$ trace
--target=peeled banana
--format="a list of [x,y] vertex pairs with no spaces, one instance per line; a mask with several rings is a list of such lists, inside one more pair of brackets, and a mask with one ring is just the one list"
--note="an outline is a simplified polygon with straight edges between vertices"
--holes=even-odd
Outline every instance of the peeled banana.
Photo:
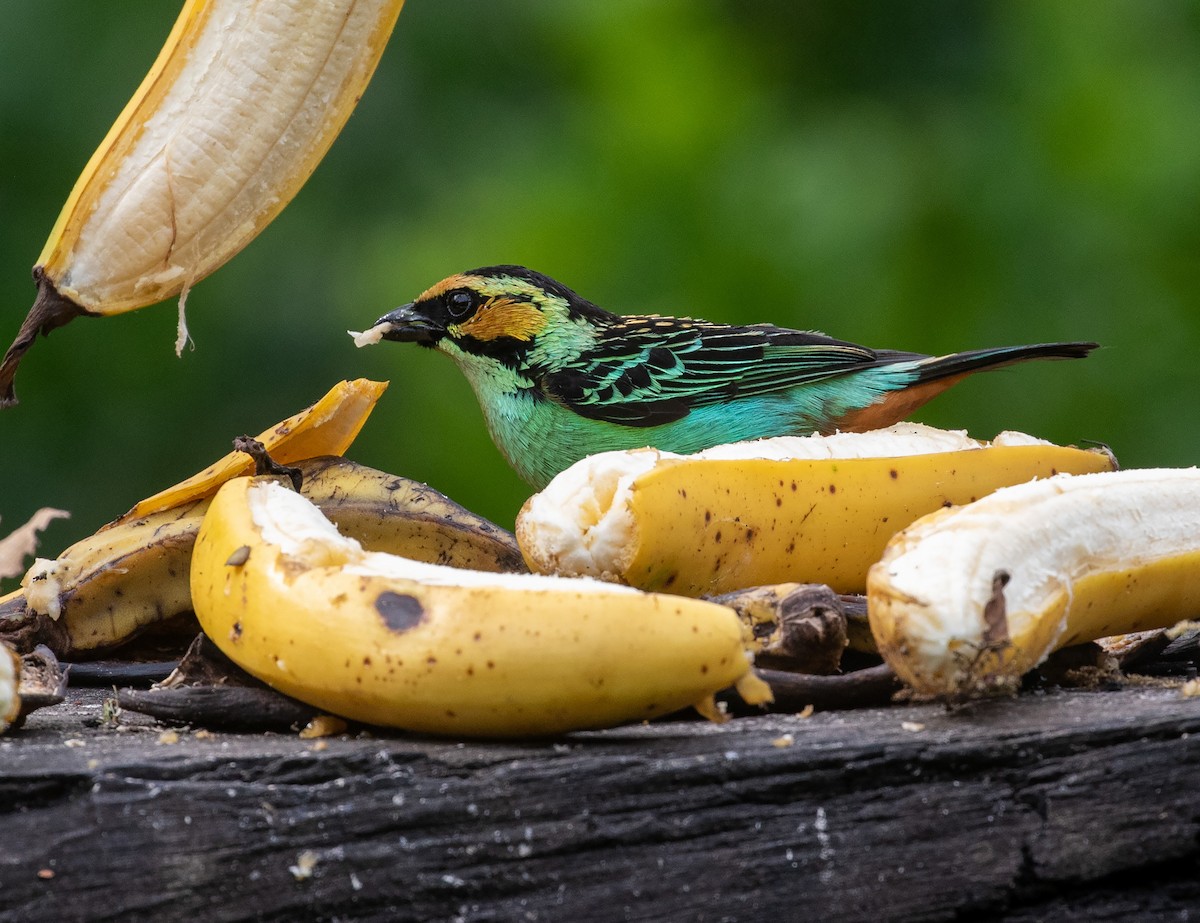
[[696,596],[789,581],[827,584],[840,593],[861,592],[868,572],[893,534],[922,515],[947,505],[969,502],[1000,487],[1062,472],[1082,473],[1111,469],[1115,463],[1108,452],[1058,446],[1017,433],[1003,433],[988,445],[961,434],[906,422],[873,432],[779,438],[720,446],[687,457],[650,449],[602,453],[577,462],[526,503],[517,521],[517,539],[534,572],[593,576],[642,588]]
[[368,551],[340,533],[305,498],[267,479],[238,479],[225,484],[214,499],[196,543],[191,577],[194,608],[204,630],[237,665],[284,693],[346,718],[427,733],[499,737],[545,735],[654,717],[694,704],[711,713],[714,692],[737,683],[746,697],[764,700],[770,693],[752,673],[737,614],[713,603],[645,593],[594,581],[493,574],[437,566]]
[[1196,469],[1133,470],[1061,477],[1005,488],[966,506],[937,512],[918,520],[891,540],[880,562],[871,569],[868,584],[868,617],[880,651],[896,673],[920,694],[954,699],[1013,689],[1021,677],[1055,649],[1101,637],[1169,626],[1200,611],[1200,472]]
[[274,0],[270,3],[246,3],[241,0],[188,0],[152,68],[80,175],[34,268],[39,296],[0,366],[0,407],[15,402],[12,383],[19,361],[37,337],[81,315],[105,316],[132,310],[182,293],[234,256],[285,207],[314,169],[340,131],[369,82],[403,5],[403,0]]
[[[24,612],[17,612],[18,600],[0,601],[0,615],[9,609],[9,617],[45,616],[35,637],[61,657],[94,654],[120,645],[148,626],[192,611],[188,577],[194,543],[211,500],[206,497],[132,519],[125,518],[70,547],[55,560],[38,559],[23,579]],[[338,456],[299,461],[304,494],[347,534],[356,537],[366,548],[454,566],[497,571],[524,570],[514,537],[423,484],[362,466]]]

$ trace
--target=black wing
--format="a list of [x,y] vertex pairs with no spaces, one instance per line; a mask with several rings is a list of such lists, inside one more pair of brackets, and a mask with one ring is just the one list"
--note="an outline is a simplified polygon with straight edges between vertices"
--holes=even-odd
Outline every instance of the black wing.
[[816,333],[796,331],[765,325],[738,327],[669,317],[627,316],[608,326],[598,343],[570,367],[546,374],[541,381],[546,392],[584,417],[632,426],[655,426],[682,418],[694,407],[722,402],[733,398],[768,394],[899,359],[920,358],[917,354],[881,353]]

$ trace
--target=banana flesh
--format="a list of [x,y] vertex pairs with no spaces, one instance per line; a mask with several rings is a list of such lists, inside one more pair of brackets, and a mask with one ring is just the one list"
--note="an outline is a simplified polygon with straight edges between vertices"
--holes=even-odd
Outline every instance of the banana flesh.
[[226,262],[260,232],[291,200],[336,138],[368,84],[401,10],[404,0],[277,0],[271,3],[246,3],[241,0],[188,0],[153,66],[84,169],[66,203],[34,268],[40,296],[0,367],[0,402],[13,403],[12,380],[18,362],[35,337],[82,314],[111,316],[178,295]]
[[1014,689],[1020,678],[1055,649],[1102,637],[1169,626],[1200,611],[1200,477],[1197,469],[1133,470],[1056,478],[1005,488],[964,507],[937,512],[918,521],[892,539],[881,561],[871,569],[868,585],[868,617],[881,653],[900,677],[920,694],[955,699]]
[[[43,616],[37,639],[62,656],[92,655],[118,646],[148,627],[192,611],[188,576],[194,544],[211,499],[206,497],[112,525],[73,545],[54,560],[38,559],[23,580],[23,610],[14,598],[0,612],[9,609],[9,619]],[[513,536],[425,485],[362,466],[338,456],[300,461],[304,495],[316,504],[344,531],[370,549],[453,566],[495,571],[524,570]]]
[[642,588],[696,596],[782,582],[823,583],[842,593],[862,592],[869,569],[894,533],[923,515],[945,506],[969,502],[1000,487],[1062,472],[1081,473],[1112,469],[1114,461],[1108,452],[1058,446],[1017,433],[1003,433],[988,445],[961,434],[908,423],[873,432],[773,439],[722,446],[687,457],[650,449],[603,453],[579,461],[526,503],[517,521],[517,539],[534,572],[593,576]]
[[655,717],[695,703],[711,712],[712,693],[736,683],[752,697],[770,695],[752,675],[739,621],[733,610],[703,601],[649,594],[600,582],[525,575],[498,575],[438,566],[370,552],[342,535],[305,499],[266,479],[240,479],[227,483],[215,497],[198,538],[192,564],[192,598],[204,632],[239,666],[286,694],[343,717],[425,733],[501,737],[543,735]]
[[0,734],[4,733],[20,715],[21,703],[18,691],[21,665],[20,657],[4,643],[0,642]]

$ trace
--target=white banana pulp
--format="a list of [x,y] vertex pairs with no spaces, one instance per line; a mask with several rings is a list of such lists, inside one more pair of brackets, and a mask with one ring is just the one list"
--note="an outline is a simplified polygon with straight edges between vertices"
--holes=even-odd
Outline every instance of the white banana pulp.
[[[1124,471],[1057,477],[1004,488],[970,504],[927,517],[896,536],[878,568],[891,596],[905,600],[905,637],[914,660],[943,658],[957,646],[981,646],[987,627],[982,614],[993,595],[995,575],[1002,572],[1009,576],[1003,592],[1009,635],[1020,635],[1024,620],[1035,618],[1061,593],[1071,597],[1073,584],[1090,574],[1135,568],[1151,561],[1200,550],[1200,473],[1195,469],[1132,469]],[[1065,612],[1052,637],[1057,641],[1066,627]]]

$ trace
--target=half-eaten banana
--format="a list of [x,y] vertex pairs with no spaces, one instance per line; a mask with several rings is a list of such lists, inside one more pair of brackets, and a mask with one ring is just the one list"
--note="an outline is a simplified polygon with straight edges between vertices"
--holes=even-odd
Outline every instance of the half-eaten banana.
[[[81,315],[104,316],[131,310],[183,293],[240,251],[282,210],[308,178],[342,128],[368,84],[401,10],[404,0],[275,0],[269,3],[247,3],[242,0],[187,0],[155,63],[81,173],[34,268],[39,296],[0,366],[0,407],[15,402],[12,384],[20,359],[37,337]],[[181,309],[179,350],[186,338]]]
[[990,444],[918,424],[906,423],[871,432],[779,438],[716,447],[687,457],[650,449],[603,453],[578,461],[527,502],[517,521],[517,538],[532,570],[536,572],[593,576],[642,588],[696,596],[782,582],[823,583],[842,593],[862,592],[868,570],[893,534],[922,515],[942,507],[969,502],[1000,487],[1062,472],[1079,473],[1109,470],[1115,463],[1108,452],[1057,446],[1022,434],[1002,433]]
[[238,666],[288,695],[347,718],[426,733],[496,737],[546,735],[655,717],[693,704],[712,714],[713,693],[736,683],[748,699],[769,698],[769,691],[752,673],[738,617],[731,609],[698,600],[649,594],[596,581],[473,572],[364,551],[358,542],[344,536],[303,497],[268,479],[237,479],[224,485],[213,500],[196,543],[191,574],[193,606],[204,630]]
[[871,568],[868,584],[868,617],[880,651],[898,675],[921,694],[955,699],[1014,688],[1022,675],[1039,664],[1054,649],[1102,637],[1169,626],[1200,611],[1200,469],[1134,470],[1055,478],[1002,489],[971,504],[925,516],[891,539],[881,561]]

